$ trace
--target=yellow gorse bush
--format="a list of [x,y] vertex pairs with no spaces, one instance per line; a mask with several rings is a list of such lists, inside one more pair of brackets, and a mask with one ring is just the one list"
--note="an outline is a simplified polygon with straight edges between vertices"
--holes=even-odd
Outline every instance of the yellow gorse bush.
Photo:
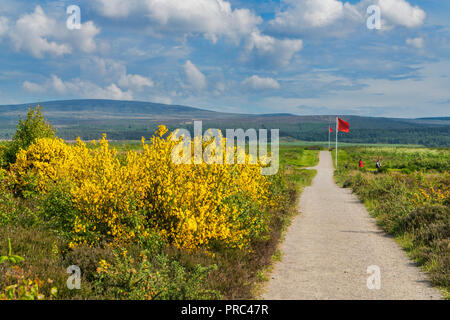
[[[96,148],[90,148],[78,139],[75,145],[69,145],[60,139],[40,138],[26,150],[18,152],[16,163],[10,169],[18,187],[26,188],[31,176],[37,177],[37,189],[42,193],[48,192],[52,183],[68,183],[73,206],[77,213],[73,222],[70,246],[91,245],[106,241],[111,244],[145,240],[156,233],[177,247],[189,249],[216,244],[221,244],[230,247],[242,247],[247,245],[252,237],[260,235],[267,229],[268,219],[267,209],[275,207],[276,201],[270,192],[270,183],[267,177],[260,174],[261,164],[175,164],[171,158],[171,152],[178,141],[171,141],[172,134],[166,134],[168,129],[161,125],[149,144],[142,139],[143,152],[128,151],[125,161],[120,161],[116,150],[109,147],[105,134]],[[203,148],[207,147],[208,143],[204,143]]]
[[418,207],[423,206],[429,204],[438,204],[446,206],[450,204],[450,185],[444,185],[439,188],[439,187],[420,188],[419,191],[414,194],[413,203]]

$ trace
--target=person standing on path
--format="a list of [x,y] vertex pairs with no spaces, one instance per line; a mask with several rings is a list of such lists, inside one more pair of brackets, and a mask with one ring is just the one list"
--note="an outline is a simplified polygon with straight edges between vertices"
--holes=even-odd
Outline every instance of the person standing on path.
[[363,162],[361,158],[359,161],[359,167],[360,169],[364,168]]

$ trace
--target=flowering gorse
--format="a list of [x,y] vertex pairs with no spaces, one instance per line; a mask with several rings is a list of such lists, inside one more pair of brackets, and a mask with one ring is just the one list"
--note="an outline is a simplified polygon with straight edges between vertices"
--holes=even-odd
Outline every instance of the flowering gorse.
[[414,198],[412,200],[414,204],[418,207],[426,205],[430,205],[437,204],[447,206],[450,204],[450,185],[443,185],[441,186],[433,186],[426,188],[420,188],[419,191],[414,194]]
[[[67,145],[62,139],[50,138],[37,139],[31,146],[17,154],[17,161],[11,167],[11,174],[17,187],[25,189],[33,188],[42,193],[49,192],[52,185],[63,183],[68,186],[73,208],[77,214],[71,221],[71,247],[103,243],[114,244],[144,241],[155,233],[176,247],[191,249],[202,246],[218,245],[243,248],[252,238],[260,236],[267,230],[269,219],[268,210],[276,206],[277,198],[271,194],[269,178],[260,174],[262,163],[250,164],[175,164],[171,158],[171,153],[177,142],[164,126],[160,126],[148,145],[142,138],[142,152],[129,151],[122,162],[116,149],[110,148],[105,135],[94,147],[88,146],[78,138],[75,145]],[[215,141],[203,143],[204,148]]]

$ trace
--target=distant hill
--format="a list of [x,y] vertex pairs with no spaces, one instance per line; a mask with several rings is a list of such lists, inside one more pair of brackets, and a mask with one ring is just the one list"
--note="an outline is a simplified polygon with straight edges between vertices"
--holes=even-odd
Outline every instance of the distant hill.
[[[58,130],[58,135],[66,139],[73,139],[78,136],[84,139],[98,139],[102,133],[107,133],[109,138],[119,140],[136,140],[143,136],[149,137],[160,124],[165,124],[171,129],[182,127],[192,129],[192,120],[203,120],[204,129],[209,127],[222,129],[233,128],[255,128],[280,129],[280,135],[306,141],[324,141],[328,139],[328,125],[335,125],[335,115],[323,116],[302,116],[283,113],[258,115],[252,114],[223,113],[185,106],[133,101],[101,100],[69,100],[65,101],[52,101],[38,103],[44,107],[45,116]],[[411,119],[367,117],[344,115],[340,116],[349,122],[351,127],[350,133],[341,134],[341,142],[421,144],[432,146],[450,146],[450,117]],[[29,106],[37,105],[37,102],[17,105],[6,105],[0,106],[0,139],[10,139],[20,115],[25,115]]]
[[[95,119],[154,119],[155,117],[162,118],[183,118],[195,115],[207,117],[218,113],[191,107],[172,105],[168,105],[148,102],[128,101],[106,100],[87,100],[73,100],[59,101],[39,102],[44,107],[47,117],[57,120],[68,119],[90,120]],[[0,116],[8,118],[17,116],[17,114],[25,114],[29,106],[37,105],[39,103],[27,103],[29,104],[11,105],[0,106]]]
[[430,118],[419,118],[416,120],[425,120],[440,121],[450,121],[450,117],[432,117]]

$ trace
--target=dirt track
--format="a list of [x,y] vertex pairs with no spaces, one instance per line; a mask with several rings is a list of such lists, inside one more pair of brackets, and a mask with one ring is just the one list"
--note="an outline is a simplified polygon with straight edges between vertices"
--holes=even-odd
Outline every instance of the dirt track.
[[[265,292],[261,298],[266,299],[441,299],[440,293],[430,285],[425,274],[421,272],[399,247],[390,236],[386,235],[375,223],[361,202],[347,189],[340,188],[334,183],[331,153],[323,151],[320,155],[320,164],[315,168],[318,172],[311,186],[304,189],[300,201],[300,213],[295,219],[287,232],[285,240],[281,247],[283,254],[282,261],[276,264]],[[367,268],[374,265],[380,267],[381,281],[381,289],[368,289],[367,280],[370,276],[367,272]]]

